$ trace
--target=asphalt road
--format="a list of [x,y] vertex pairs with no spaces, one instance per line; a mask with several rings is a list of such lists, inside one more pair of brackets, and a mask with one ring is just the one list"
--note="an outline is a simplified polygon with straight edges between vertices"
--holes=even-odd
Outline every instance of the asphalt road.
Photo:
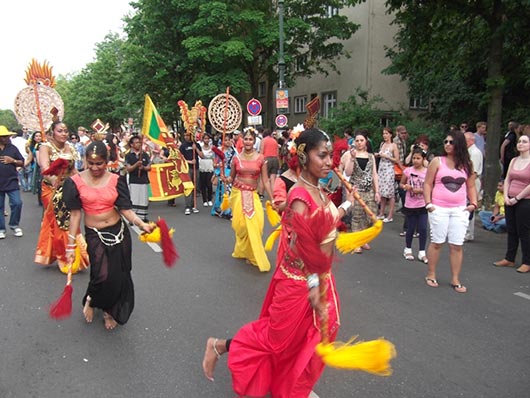
[[[181,397],[234,397],[225,358],[219,361],[214,384],[204,379],[200,365],[207,336],[227,337],[233,335],[241,325],[257,317],[272,273],[259,273],[258,269],[230,257],[234,239],[229,222],[209,215],[202,207],[199,214],[183,215],[183,199],[177,199],[178,208],[170,208],[164,203],[151,203],[150,219],[163,216],[176,231],[174,238],[181,258],[174,268],[166,269],[159,254],[135,239],[133,250],[133,276],[136,292],[136,307],[127,325],[111,331],[104,330],[100,312],[92,325],[86,324],[82,316],[81,299],[88,281],[87,271],[74,277],[74,312],[70,319],[58,322],[47,317],[48,306],[62,291],[66,279],[55,266],[42,267],[32,262],[40,224],[41,211],[33,195],[24,193],[23,221],[24,237],[15,239],[10,232],[5,240],[0,240],[0,398]],[[385,378],[357,372],[327,369],[314,389],[320,398],[342,397],[405,398],[426,397],[505,397],[526,398],[530,396],[528,369],[530,362],[530,275],[517,274],[514,269],[497,269],[490,264],[504,255],[505,236],[484,231],[477,226],[475,241],[465,245],[462,281],[468,288],[468,294],[459,294],[450,289],[447,250],[443,252],[438,274],[439,289],[429,288],[423,281],[426,266],[418,261],[408,262],[402,256],[403,238],[398,237],[402,218],[396,215],[394,223],[385,225],[384,231],[372,244],[373,250],[357,255],[341,256],[334,268],[342,305],[340,339],[345,341],[354,334],[365,340],[384,336],[396,345],[398,356],[393,362],[394,374]],[[271,264],[275,262],[275,253],[270,253]]]

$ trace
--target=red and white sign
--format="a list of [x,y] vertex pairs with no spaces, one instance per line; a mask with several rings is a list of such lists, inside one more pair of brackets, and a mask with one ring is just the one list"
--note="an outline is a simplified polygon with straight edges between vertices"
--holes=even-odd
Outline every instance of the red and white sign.
[[262,106],[259,100],[253,98],[247,102],[247,109],[248,113],[252,116],[256,116],[260,114],[262,110]]
[[275,123],[277,127],[281,128],[285,127],[288,123],[288,119],[285,115],[281,114],[278,114],[275,119]]

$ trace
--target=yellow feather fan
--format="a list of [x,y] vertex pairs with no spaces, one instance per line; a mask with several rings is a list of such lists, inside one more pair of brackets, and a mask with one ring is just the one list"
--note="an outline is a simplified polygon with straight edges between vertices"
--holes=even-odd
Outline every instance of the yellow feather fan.
[[275,209],[274,209],[270,200],[266,200],[266,214],[269,222],[273,227],[277,225],[281,221],[281,217]]
[[367,243],[371,241],[377,237],[382,230],[383,226],[382,220],[377,220],[374,225],[369,228],[359,231],[346,233],[344,232],[339,233],[336,242],[336,246],[339,251],[343,254],[353,252],[357,248],[362,246]]
[[278,238],[280,235],[282,230],[282,226],[281,225],[271,232],[271,233],[267,239],[265,245],[265,251],[271,251],[275,242]]
[[367,372],[381,376],[388,376],[392,374],[392,369],[389,361],[396,357],[396,353],[395,346],[389,341],[382,338],[365,342],[360,341],[353,344],[356,336],[346,343],[339,342],[329,343],[319,343],[316,347],[316,351],[326,365],[331,367],[349,370],[358,370]]

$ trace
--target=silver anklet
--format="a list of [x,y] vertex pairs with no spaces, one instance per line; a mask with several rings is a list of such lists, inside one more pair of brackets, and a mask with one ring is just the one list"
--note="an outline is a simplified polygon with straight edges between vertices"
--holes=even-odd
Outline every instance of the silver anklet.
[[217,359],[220,359],[221,358],[221,354],[218,351],[216,347],[216,345],[218,341],[217,337],[214,341],[213,346],[214,353],[216,354]]

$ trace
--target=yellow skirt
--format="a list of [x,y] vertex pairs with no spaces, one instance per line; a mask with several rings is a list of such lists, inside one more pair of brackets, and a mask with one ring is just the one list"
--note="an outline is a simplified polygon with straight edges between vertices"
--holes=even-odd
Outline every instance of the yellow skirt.
[[270,263],[266,255],[262,239],[264,224],[264,213],[262,205],[258,195],[256,191],[243,191],[233,186],[230,198],[230,203],[232,211],[232,227],[235,233],[235,246],[232,255],[235,258],[244,258],[250,263],[258,267],[261,272],[266,272],[270,270]]

